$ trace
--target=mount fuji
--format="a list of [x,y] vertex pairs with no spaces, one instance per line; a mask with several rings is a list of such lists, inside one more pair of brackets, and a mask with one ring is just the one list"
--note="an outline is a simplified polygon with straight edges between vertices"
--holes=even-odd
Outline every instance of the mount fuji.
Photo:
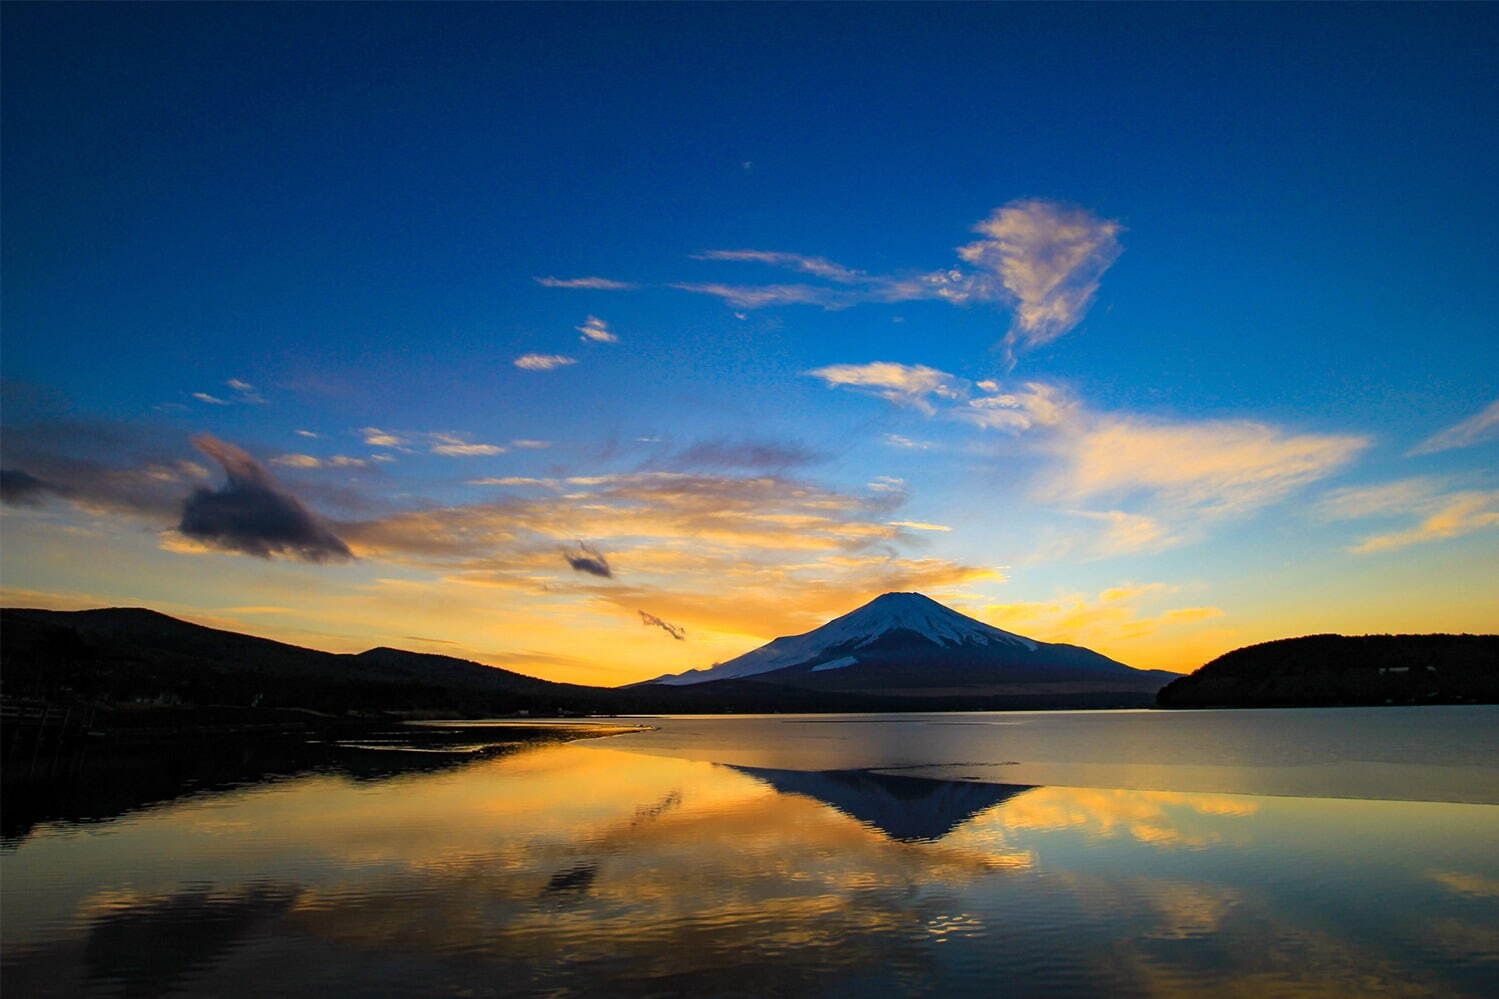
[[1112,692],[1153,692],[1178,675],[1162,670],[1138,670],[1080,646],[1044,643],[999,629],[959,613],[919,593],[887,593],[805,634],[778,638],[739,657],[710,667],[657,677],[643,685],[685,686],[747,680],[806,690],[908,696],[1044,694],[1100,694]]

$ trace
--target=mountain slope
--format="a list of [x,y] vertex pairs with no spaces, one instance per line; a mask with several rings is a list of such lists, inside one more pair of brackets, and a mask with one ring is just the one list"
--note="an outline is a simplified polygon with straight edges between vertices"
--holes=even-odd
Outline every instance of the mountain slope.
[[71,612],[19,609],[0,610],[4,692],[12,696],[74,696],[118,701],[155,700],[192,704],[252,704],[319,708],[337,713],[352,709],[435,708],[483,712],[555,705],[582,708],[602,707],[613,693],[606,689],[555,683],[466,660],[380,648],[356,655],[330,653],[194,624],[141,608],[108,608]]
[[664,676],[648,682],[654,685],[685,686],[751,678],[810,690],[901,694],[952,694],[962,692],[1002,694],[1099,692],[1121,690],[1153,692],[1177,674],[1136,669],[1081,647],[1040,642],[976,621],[918,593],[888,593],[806,634],[779,638],[744,655],[706,669]]

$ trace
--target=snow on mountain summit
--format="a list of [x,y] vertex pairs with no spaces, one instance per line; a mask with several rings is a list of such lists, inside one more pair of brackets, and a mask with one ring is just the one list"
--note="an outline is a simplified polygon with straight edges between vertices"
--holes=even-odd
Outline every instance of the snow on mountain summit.
[[907,633],[932,646],[951,650],[1008,646],[1034,653],[1039,643],[970,618],[918,593],[890,592],[880,596],[862,606],[805,634],[779,638],[736,659],[707,668],[662,677],[650,682],[672,685],[688,685],[716,680],[747,677],[809,663],[816,669],[841,669],[858,661],[843,662],[858,650],[872,645],[894,632]]

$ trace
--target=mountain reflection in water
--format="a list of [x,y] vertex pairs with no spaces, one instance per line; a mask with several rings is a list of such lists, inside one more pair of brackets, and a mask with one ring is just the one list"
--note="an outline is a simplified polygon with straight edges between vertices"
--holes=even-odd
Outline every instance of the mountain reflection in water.
[[319,771],[158,804],[102,822],[42,821],[1,855],[4,992],[8,996],[264,995],[903,994],[1176,994],[1233,988],[1255,996],[1295,992],[1481,995],[1492,985],[1499,940],[1499,809],[1493,806],[993,785],[867,773],[786,771],[639,754],[597,743],[530,748],[442,769],[369,777]]
[[728,767],[762,781],[782,793],[802,795],[819,800],[841,812],[878,829],[895,840],[913,842],[938,840],[974,815],[1031,788],[1027,786],[963,782],[875,773],[863,770],[797,771],[739,766]]

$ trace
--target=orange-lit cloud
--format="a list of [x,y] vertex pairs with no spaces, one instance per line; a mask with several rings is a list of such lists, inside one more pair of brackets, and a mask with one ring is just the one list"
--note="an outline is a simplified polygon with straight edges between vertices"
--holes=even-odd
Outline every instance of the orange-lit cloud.
[[1499,525],[1499,490],[1450,490],[1442,480],[1426,477],[1414,477],[1373,486],[1349,488],[1335,491],[1325,496],[1317,509],[1328,520],[1375,518],[1418,518],[1412,526],[1388,532],[1368,535],[1349,548],[1351,553],[1364,554],[1396,550],[1422,543],[1458,537]]
[[[1146,665],[1138,659],[1144,639],[1157,649],[1151,658],[1159,657],[1161,648],[1170,648],[1173,643],[1160,633],[1178,631],[1225,615],[1223,610],[1214,606],[1181,606],[1147,611],[1171,595],[1176,588],[1160,583],[1114,587],[1092,595],[1072,593],[1046,601],[1024,601],[983,605],[970,608],[970,612],[993,625],[1041,640],[1081,645],[1111,654],[1134,666]],[[1185,669],[1200,664],[1189,654],[1178,653],[1168,668]],[[1174,643],[1191,647],[1190,639],[1177,635]]]

